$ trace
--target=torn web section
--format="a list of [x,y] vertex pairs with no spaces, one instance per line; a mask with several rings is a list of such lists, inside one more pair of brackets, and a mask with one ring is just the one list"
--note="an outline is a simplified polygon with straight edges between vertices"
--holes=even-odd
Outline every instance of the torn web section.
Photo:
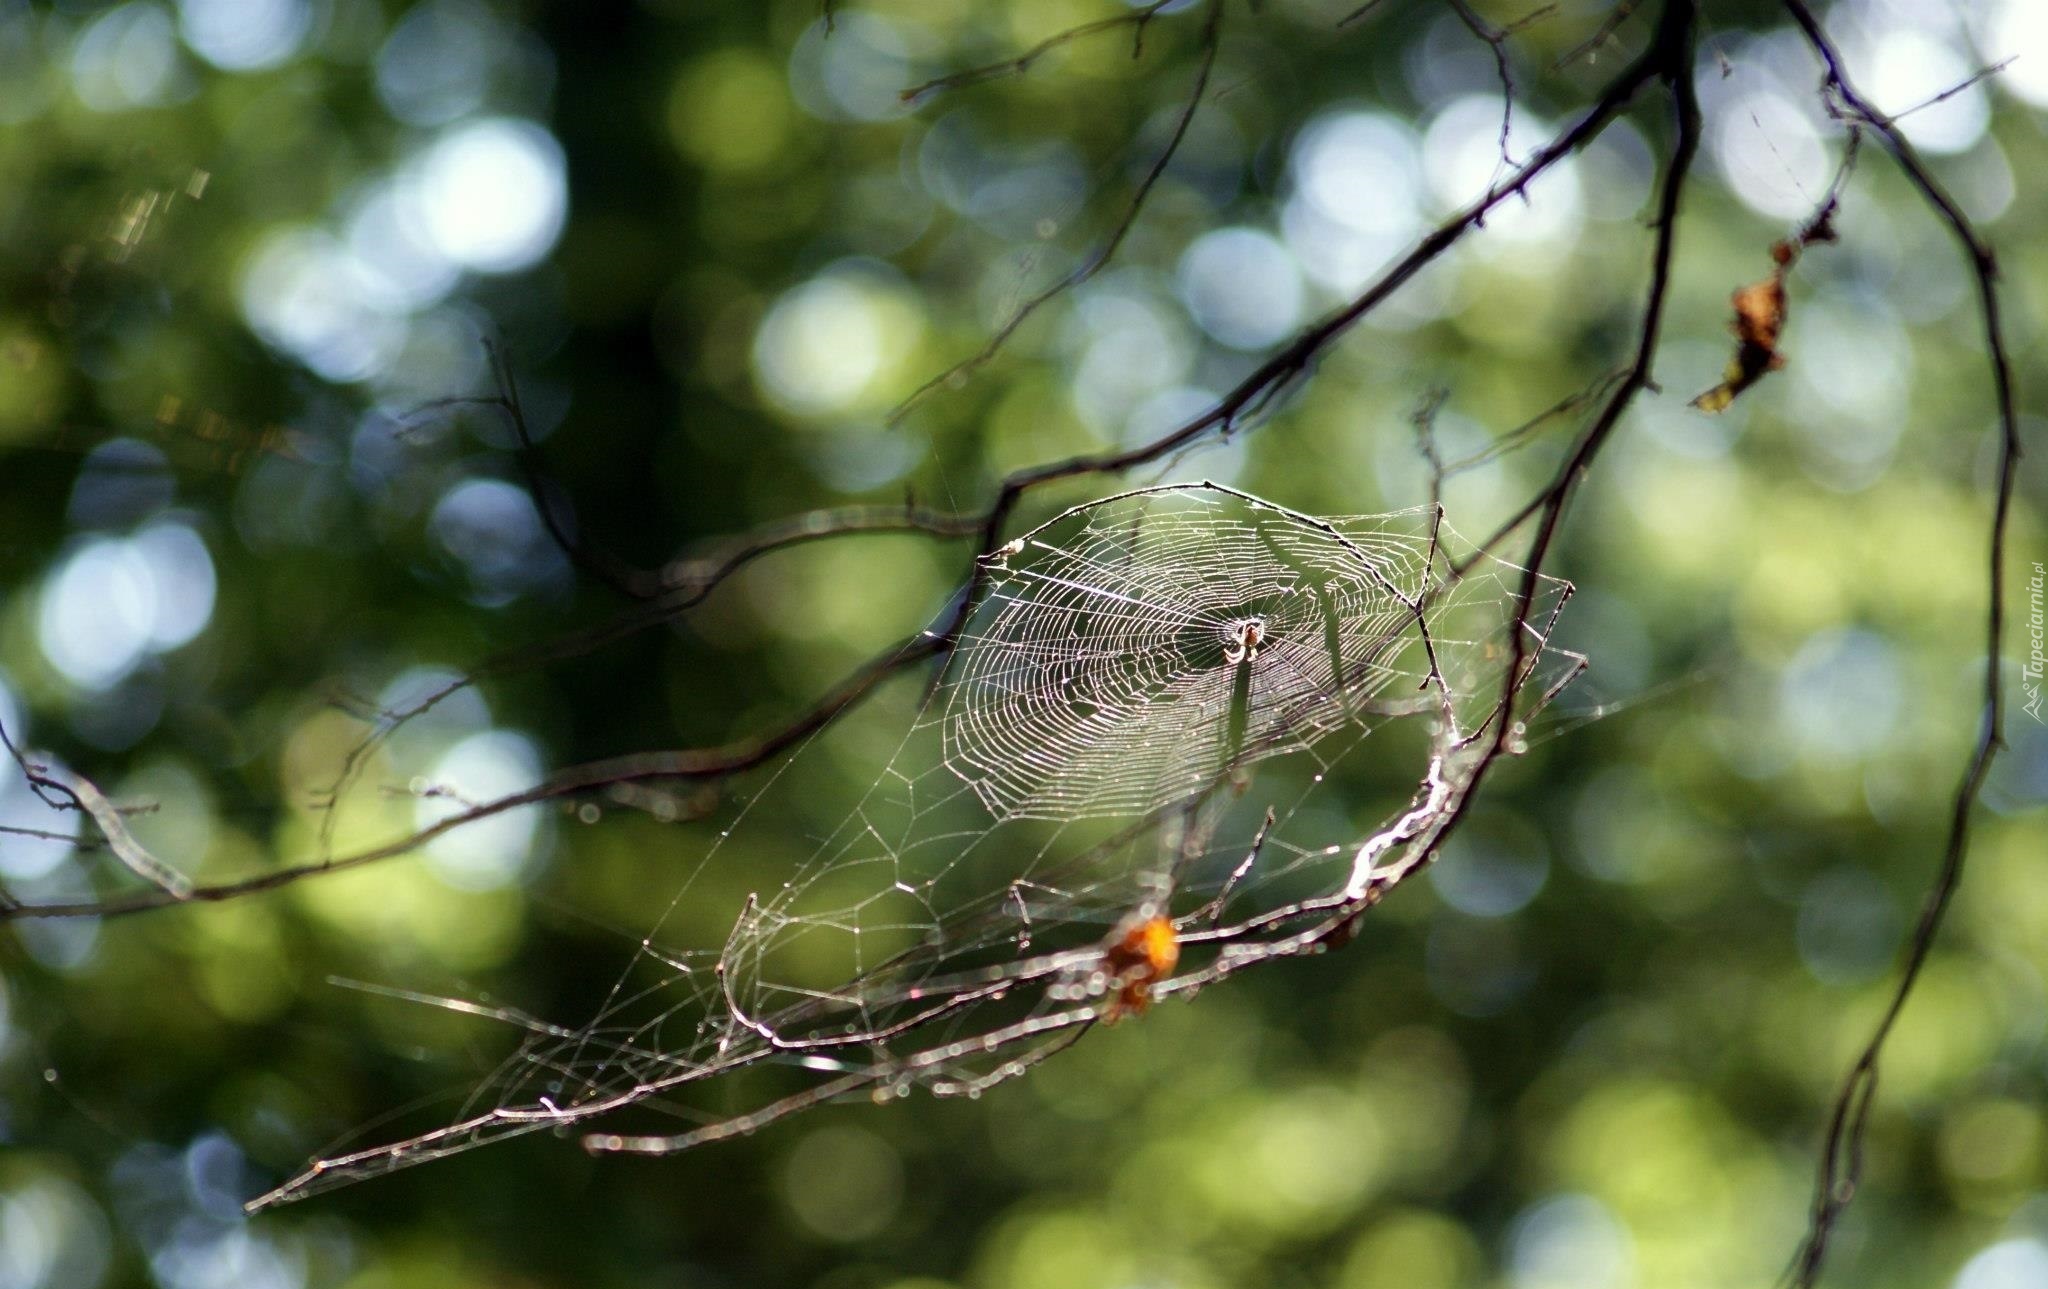
[[909,668],[782,762],[734,783],[722,819],[656,829],[639,813],[611,809],[578,837],[621,828],[640,853],[664,852],[648,873],[674,898],[638,947],[622,940],[623,971],[571,1014],[546,1017],[392,990],[391,1006],[435,1006],[450,1013],[447,1052],[471,1052],[502,1036],[497,1064],[451,1093],[413,1134],[371,1145],[344,1139],[256,1204],[270,1206],[538,1129],[579,1135],[602,1126],[635,1136],[714,1131],[802,1098],[894,1094],[918,1085],[947,1090],[957,1061],[911,1060],[934,1043],[979,1042],[984,1030],[1025,1025],[1050,1006],[1044,985],[1068,969],[1060,953],[1097,942],[1147,879],[1136,870],[1154,865],[1151,839],[1125,821],[994,820],[944,760],[936,724],[921,715],[934,678],[931,668]]

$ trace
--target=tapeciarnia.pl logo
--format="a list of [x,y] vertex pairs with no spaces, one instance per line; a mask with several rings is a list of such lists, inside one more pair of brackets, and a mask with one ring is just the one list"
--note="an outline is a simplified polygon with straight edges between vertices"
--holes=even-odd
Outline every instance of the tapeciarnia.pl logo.
[[2028,583],[2030,610],[2028,620],[2030,651],[2023,669],[2024,710],[2036,720],[2048,723],[2048,717],[2044,717],[2042,681],[2048,658],[2044,658],[2044,608],[2044,582],[2048,582],[2048,570],[2041,561],[2033,562],[2033,574]]

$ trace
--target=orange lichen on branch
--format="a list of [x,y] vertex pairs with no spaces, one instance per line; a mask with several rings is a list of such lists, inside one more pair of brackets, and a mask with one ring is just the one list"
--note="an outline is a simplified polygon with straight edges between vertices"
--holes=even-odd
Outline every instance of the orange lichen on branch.
[[1179,951],[1178,934],[1170,918],[1158,915],[1130,924],[1106,946],[1102,965],[1108,978],[1109,1001],[1102,1015],[1105,1022],[1114,1023],[1127,1015],[1142,1015],[1150,1005],[1153,986],[1171,974],[1178,962]]

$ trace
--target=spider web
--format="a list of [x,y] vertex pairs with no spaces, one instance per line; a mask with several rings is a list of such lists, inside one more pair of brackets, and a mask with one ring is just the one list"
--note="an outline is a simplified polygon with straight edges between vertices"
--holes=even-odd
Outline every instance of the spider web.
[[1141,814],[1196,795],[1226,767],[1305,750],[1357,717],[1363,705],[1404,674],[1397,655],[1423,622],[1427,551],[1394,534],[1362,528],[1354,534],[1280,510],[1239,505],[1237,514],[1223,514],[1215,500],[1176,508],[1151,503],[1119,523],[1115,506],[1058,546],[1036,529],[993,563],[991,596],[965,638],[946,697],[943,724],[948,760],[993,815],[1061,819],[1104,814]]
[[[383,990],[507,1025],[519,1041],[450,1121],[392,1143],[329,1154],[250,1205],[261,1208],[513,1135],[608,1122],[582,1139],[592,1152],[666,1153],[754,1130],[808,1107],[852,1095],[980,1095],[1108,1021],[1320,942],[1429,857],[1478,769],[1514,731],[1516,694],[1522,719],[1561,687],[1546,641],[1570,587],[1539,577],[1528,613],[1517,613],[1523,571],[1464,547],[1434,509],[1335,519],[1313,518],[1212,483],[1146,488],[1075,506],[985,560],[970,611],[937,676],[907,674],[858,718],[835,722],[763,778],[582,1026],[552,1025],[510,1008]],[[1170,926],[1179,966],[1133,954],[1137,929]],[[775,853],[794,820],[819,839],[806,855]],[[1386,822],[1363,837],[1343,819],[1374,812]],[[1384,756],[1352,756],[1376,730]]]

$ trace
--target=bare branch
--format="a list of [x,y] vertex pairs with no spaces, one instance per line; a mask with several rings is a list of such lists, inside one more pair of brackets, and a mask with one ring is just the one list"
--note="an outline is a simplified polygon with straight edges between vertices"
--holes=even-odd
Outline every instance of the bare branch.
[[557,515],[538,469],[538,450],[533,440],[513,369],[502,346],[486,339],[484,345],[499,392],[498,402],[519,443],[518,459],[535,507],[552,539],[573,563],[621,594],[632,594],[631,573],[623,561],[571,534]]
[[1495,62],[1497,78],[1501,85],[1503,104],[1502,121],[1498,138],[1500,165],[1505,169],[1513,166],[1510,145],[1515,84],[1506,48],[1509,37],[1557,11],[1557,5],[1553,3],[1543,5],[1504,28],[1493,25],[1475,11],[1467,0],[1447,0],[1453,12],[1472,34],[1488,46]]
[[104,841],[77,838],[73,834],[16,825],[0,825],[0,833],[31,839],[73,844],[82,849],[100,848],[105,846]]
[[156,886],[169,901],[181,901],[191,898],[194,887],[190,879],[152,854],[129,831],[119,809],[88,778],[69,771],[48,771],[55,783],[71,795],[101,831],[109,847],[130,870]]
[[1046,303],[1092,279],[1110,262],[1131,231],[1157,183],[1180,148],[1204,96],[1220,45],[1221,0],[1211,0],[1209,18],[1202,33],[1202,52],[1194,82],[1168,140],[1133,193],[1131,199],[1106,240],[1068,274],[1023,302],[1004,322],[977,353],[926,381],[894,408],[886,417],[890,423],[898,422],[936,390],[964,379],[992,359],[1009,338]]
[[1879,136],[1909,182],[1950,231],[1965,256],[1974,279],[1999,428],[1998,472],[1988,543],[1985,675],[1979,732],[1955,795],[1940,863],[1926,895],[1889,1004],[1838,1091],[1825,1132],[1808,1232],[1793,1261],[1789,1280],[1800,1289],[1808,1289],[1819,1281],[1835,1226],[1856,1192],[1861,1176],[1863,1143],[1884,1047],[1918,981],[1963,874],[1973,812],[1997,751],[2003,746],[2003,676],[1999,662],[2004,628],[2005,556],[2021,446],[2009,354],[2004,329],[1993,249],[1921,160],[1894,120],[1875,110],[1849,82],[1840,53],[1803,0],[1784,0],[1785,9],[1804,35],[1823,69],[1823,91]]
[[[1568,395],[1498,436],[1492,443],[1465,457],[1449,462],[1442,461],[1433,436],[1433,420],[1442,400],[1433,399],[1417,409],[1414,419],[1425,460],[1430,463],[1438,493],[1442,482],[1513,453],[1543,433],[1555,423],[1579,412],[1609,395],[1617,383],[1627,377],[1628,369],[1619,368],[1602,373],[1583,388]],[[1497,543],[1495,539],[1481,545],[1480,550],[1493,550]]]
[[848,535],[919,532],[944,540],[968,536],[977,531],[983,516],[940,511],[908,503],[902,506],[855,506],[815,511],[762,526],[749,533],[717,543],[703,554],[673,561],[649,579],[661,593],[686,593],[692,606],[739,569],[768,553],[817,540]]
[[488,408],[501,414],[519,443],[517,458],[536,511],[551,539],[575,565],[619,593],[631,596],[647,594],[634,585],[646,578],[609,553],[571,534],[550,501],[538,468],[538,447],[532,436],[510,360],[501,344],[486,337],[482,343],[497,392],[490,396],[462,396],[432,400],[415,408],[405,420],[415,422],[428,414],[458,407]]
[[662,570],[632,573],[628,583],[635,598],[646,598],[599,625],[494,655],[471,668],[468,674],[443,685],[401,709],[387,710],[366,706],[352,712],[378,728],[350,751],[342,776],[326,795],[338,796],[366,754],[408,722],[478,682],[594,653],[602,648],[679,617],[701,605],[725,581],[752,562],[771,553],[813,541],[860,534],[921,533],[940,539],[960,538],[979,532],[985,516],[977,514],[956,515],[907,504],[902,507],[859,506],[817,511],[767,525],[714,547],[710,553],[674,561]]
[[[1514,703],[1537,660],[1529,641],[1547,642],[1548,630],[1535,630],[1532,616],[1543,580],[1542,566],[1559,532],[1569,497],[1639,392],[1654,388],[1653,363],[1670,289],[1679,207],[1701,135],[1701,119],[1694,85],[1692,54],[1697,19],[1695,0],[1667,0],[1655,40],[1643,59],[1671,88],[1676,139],[1660,187],[1651,272],[1633,360],[1541,495],[1479,548],[1484,553],[1533,514],[1540,514],[1520,587],[1496,723],[1468,737],[1488,735],[1485,750],[1413,850],[1404,870],[1378,877],[1363,887],[1354,879],[1359,895],[1377,894],[1433,860],[1460,825],[1479,786],[1499,761],[1518,750],[1519,733],[1531,713],[1515,720]],[[1337,943],[1348,937],[1366,905],[1319,933]],[[1539,697],[1538,706],[1548,702],[1559,689],[1555,685]]]
[[1153,17],[1176,0],[1155,0],[1127,13],[1078,25],[1049,37],[1018,56],[939,77],[902,91],[900,97],[906,103],[920,103],[936,95],[1028,72],[1033,65],[1047,54],[1066,45],[1091,36],[1126,27],[1134,27],[1133,58],[1141,55],[1144,30]]
[[[75,772],[30,761],[1,725],[0,740],[34,791],[52,808],[80,810],[91,818],[118,859],[133,872],[154,885],[167,903],[190,899],[194,885],[184,874],[156,857],[135,838],[126,825],[122,809],[114,805],[91,780]],[[0,908],[0,915],[10,914],[26,906],[10,901],[11,907]],[[9,832],[31,833],[35,830],[9,828]]]
[[483,818],[528,805],[647,780],[718,781],[760,765],[823,728],[893,674],[943,650],[938,637],[925,632],[862,667],[797,716],[767,734],[723,747],[638,753],[568,766],[533,788],[477,804],[397,840],[346,856],[326,858],[214,885],[189,886],[180,894],[167,888],[117,899],[65,904],[20,905],[0,911],[0,919],[127,915],[182,901],[215,902],[276,888],[310,876],[344,871],[412,852],[435,838]]
[[1619,0],[1591,37],[1559,58],[1553,66],[1559,69],[1583,57],[1597,58],[1599,51],[1612,40],[1619,28],[1627,22],[1639,6],[1641,0]]
[[[1701,121],[1693,80],[1692,51],[1695,17],[1694,0],[1668,0],[1653,51],[1673,93],[1676,137],[1662,186],[1656,220],[1657,233],[1651,276],[1634,360],[1594,421],[1559,468],[1544,495],[1541,518],[1525,565],[1517,622],[1526,625],[1538,591],[1542,565],[1558,533],[1569,496],[1638,393],[1652,386],[1654,358],[1670,284],[1679,206],[1690,167],[1700,141]],[[1528,659],[1526,632],[1514,631],[1509,676],[1519,673]],[[1494,739],[1497,750],[1505,750],[1513,734],[1512,722],[1503,722]]]

